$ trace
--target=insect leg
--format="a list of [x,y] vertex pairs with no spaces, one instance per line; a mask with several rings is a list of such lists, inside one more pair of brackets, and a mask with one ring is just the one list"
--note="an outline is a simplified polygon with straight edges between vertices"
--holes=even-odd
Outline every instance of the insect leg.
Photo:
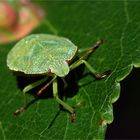
[[63,77],[61,78],[64,84],[64,89],[66,89],[68,85],[65,79]]
[[111,73],[111,70],[106,71],[100,74],[85,60],[89,55],[90,54],[96,50],[103,42],[103,40],[100,40],[96,42],[95,45],[87,50],[83,50],[86,51],[80,58],[80,59],[75,62],[74,63],[70,65],[70,70],[72,70],[81,65],[81,64],[85,64],[85,65],[89,70],[92,74],[94,74],[96,78],[100,79],[103,78]]
[[46,84],[44,85],[46,86],[44,86],[38,91],[36,95],[37,95],[38,98],[39,94],[40,96],[42,92],[55,80],[57,76],[55,76]]
[[78,50],[78,54],[79,53],[85,52],[84,53],[80,59],[84,59],[90,55],[88,54],[90,54],[96,50],[103,42],[103,40],[98,40],[100,41],[97,41],[93,47],[81,49]]
[[69,105],[67,104],[58,97],[58,85],[57,80],[56,78],[53,82],[53,95],[57,102],[63,106],[66,110],[70,112],[71,116],[70,115],[71,121],[72,122],[73,122],[75,117],[74,109]]
[[[23,107],[22,107],[18,109],[14,112],[14,115],[18,115],[22,112],[23,112],[29,107],[32,102],[30,103],[26,103],[26,97],[25,93],[34,88],[38,86],[44,82],[49,78],[47,77],[44,78],[33,83],[27,86],[23,89],[24,100],[24,104]],[[38,98],[34,99],[37,100],[37,99]]]
[[23,93],[25,93],[34,88],[38,86],[44,82],[49,78],[47,77],[46,77],[42,79],[32,83],[33,84],[31,84],[27,86],[23,89]]
[[79,60],[70,65],[70,70],[72,70],[81,65],[81,64],[85,64],[85,65],[89,70],[92,74],[94,74],[97,79],[99,79],[103,78],[111,73],[111,70],[106,71],[100,74],[86,61],[81,59],[79,59]]
[[[46,77],[42,79],[32,83],[27,86],[23,89],[24,102],[24,106],[28,105],[27,104],[26,101],[26,97],[25,93],[26,93],[30,90],[38,86],[44,82],[49,78],[47,77]],[[24,108],[25,107],[21,107],[23,108],[16,112],[22,112],[23,112]],[[18,113],[14,113],[16,114]]]

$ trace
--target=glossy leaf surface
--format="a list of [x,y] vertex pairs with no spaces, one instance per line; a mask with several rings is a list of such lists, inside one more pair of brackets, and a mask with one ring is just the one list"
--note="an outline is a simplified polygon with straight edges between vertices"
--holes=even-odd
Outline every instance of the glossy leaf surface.
[[[99,72],[103,72],[110,69],[114,72],[104,80],[95,80],[94,77],[88,74],[88,70],[82,68],[72,74],[75,78],[80,76],[77,80],[73,79],[71,75],[68,81],[70,87],[65,94],[69,97],[67,101],[69,104],[78,106],[76,109],[76,121],[71,125],[69,118],[69,114],[63,111],[59,111],[59,106],[53,98],[49,98],[33,103],[29,109],[18,117],[14,117],[13,113],[17,108],[21,106],[23,99],[21,92],[17,86],[17,80],[11,73],[6,66],[6,61],[7,55],[13,44],[6,46],[0,46],[0,84],[0,125],[0,138],[3,139],[74,139],[103,139],[106,131],[107,124],[113,122],[113,117],[112,104],[118,99],[120,92],[120,86],[119,82],[127,76],[132,70],[133,66],[140,67],[140,15],[139,17],[140,9],[140,5],[139,1],[126,1],[128,0],[120,1],[87,1],[54,1],[40,2],[49,15],[40,28],[33,32],[51,33],[69,38],[70,40],[80,48],[84,48],[92,46],[100,38],[104,40],[104,44],[95,53],[91,55],[88,61]],[[28,95],[28,98],[32,99],[33,97]],[[77,87],[73,86],[77,84]]]

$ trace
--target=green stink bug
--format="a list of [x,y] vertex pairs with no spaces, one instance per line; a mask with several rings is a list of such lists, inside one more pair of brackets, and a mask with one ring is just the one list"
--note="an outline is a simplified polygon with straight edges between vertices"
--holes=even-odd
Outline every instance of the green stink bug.
[[[24,93],[28,92],[28,91],[44,82],[48,76],[51,76],[52,78],[48,83],[37,92],[38,97],[42,92],[45,89],[52,83],[53,87],[53,95],[57,102],[61,105],[68,111],[70,112],[71,119],[72,123],[74,120],[75,112],[73,108],[69,105],[59,98],[58,91],[57,77],[60,77],[64,79],[66,75],[68,75],[69,71],[70,71],[83,64],[88,68],[90,72],[94,74],[96,78],[102,78],[109,74],[110,72],[111,71],[107,71],[101,74],[98,74],[90,64],[85,60],[88,55],[94,51],[102,44],[101,40],[96,42],[96,44],[85,52],[84,55],[77,60],[71,64],[68,62],[71,62],[74,57],[76,56],[77,48],[70,40],[66,38],[53,35],[41,34],[35,34],[26,37],[17,43],[11,50],[8,55],[7,60],[7,64],[10,70],[22,72],[26,74],[36,74],[45,75],[47,76],[45,78],[40,80],[25,87],[23,90]],[[25,106],[17,110],[16,110],[15,114],[18,114],[26,109],[26,106]]]

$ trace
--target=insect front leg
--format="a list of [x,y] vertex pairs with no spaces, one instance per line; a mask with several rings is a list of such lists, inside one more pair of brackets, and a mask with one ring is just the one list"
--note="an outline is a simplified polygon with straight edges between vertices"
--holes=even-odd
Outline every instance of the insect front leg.
[[53,95],[57,102],[61,105],[68,111],[70,112],[70,118],[71,122],[74,122],[75,117],[75,113],[73,108],[69,105],[67,104],[59,98],[58,93],[58,85],[57,80],[56,78],[53,82]]
[[83,48],[78,50],[78,53],[83,53],[84,51],[84,53],[80,59],[84,59],[90,55],[92,53],[98,48],[99,48],[100,45],[103,44],[103,40],[98,40],[93,47],[87,48]]

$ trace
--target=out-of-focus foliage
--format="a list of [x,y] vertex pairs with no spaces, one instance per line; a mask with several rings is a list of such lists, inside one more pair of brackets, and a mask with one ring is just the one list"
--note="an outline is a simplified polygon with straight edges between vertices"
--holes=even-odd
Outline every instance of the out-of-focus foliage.
[[16,0],[9,2],[5,0],[4,1],[0,1],[0,43],[9,43],[17,40],[25,36],[31,32],[32,30],[38,26],[44,17],[45,14],[42,8],[32,2],[27,2],[29,1],[25,0],[22,2],[24,0],[15,1]]

